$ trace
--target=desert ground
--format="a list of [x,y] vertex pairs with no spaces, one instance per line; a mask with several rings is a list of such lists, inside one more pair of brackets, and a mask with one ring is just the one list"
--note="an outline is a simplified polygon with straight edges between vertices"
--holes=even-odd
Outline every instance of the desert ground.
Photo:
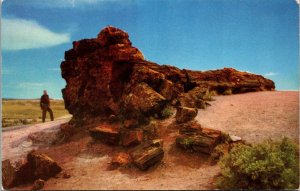
[[[86,131],[73,137],[69,141],[58,144],[52,145],[47,142],[52,137],[47,135],[51,135],[59,130],[59,124],[64,123],[66,119],[60,121],[50,122],[43,124],[39,124],[29,127],[3,131],[2,134],[2,159],[11,159],[15,160],[25,155],[30,149],[36,149],[47,154],[60,164],[63,169],[72,176],[68,179],[58,176],[47,181],[43,189],[48,189],[53,190],[60,189],[67,190],[72,189],[76,190],[81,189],[95,189],[99,190],[108,189],[181,189],[185,190],[206,189],[214,189],[214,179],[220,171],[218,165],[211,162],[209,156],[200,154],[190,153],[181,150],[175,146],[175,139],[178,134],[178,129],[174,128],[174,114],[173,117],[158,122],[161,127],[161,135],[164,140],[164,147],[165,155],[162,163],[158,164],[147,171],[140,171],[134,167],[130,167],[115,169],[111,169],[109,164],[112,156],[123,149],[120,147],[112,147],[93,140]],[[220,130],[230,134],[238,136],[250,143],[257,143],[269,138],[278,139],[284,136],[288,137],[294,140],[298,143],[299,139],[299,92],[285,91],[274,91],[270,92],[261,92],[224,96],[216,96],[210,107],[205,110],[199,110],[198,115],[196,119],[202,126]],[[41,139],[38,142],[29,135],[39,132],[45,132],[41,136],[46,137],[45,140]],[[23,185],[13,189],[30,189],[32,185]]]

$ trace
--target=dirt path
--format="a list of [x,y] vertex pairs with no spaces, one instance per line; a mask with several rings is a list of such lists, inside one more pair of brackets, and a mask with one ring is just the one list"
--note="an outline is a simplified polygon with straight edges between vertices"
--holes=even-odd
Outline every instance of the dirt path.
[[260,92],[216,97],[216,101],[210,103],[213,105],[205,110],[200,110],[197,119],[202,126],[220,130],[236,135],[251,143],[257,143],[269,138],[276,139],[286,136],[297,141],[299,140],[299,91],[274,91],[272,92]]
[[38,132],[45,131],[45,132],[49,132],[58,131],[59,129],[60,124],[64,123],[70,120],[70,116],[66,116],[57,120],[49,122],[39,124],[22,126],[12,127],[7,127],[3,129],[2,130],[2,140],[1,144],[2,148],[2,160],[9,159],[17,159],[23,156],[24,156],[30,151],[37,148],[37,146],[33,145],[31,141],[29,140],[28,139],[28,135]]
[[[194,153],[188,153],[177,148],[174,144],[178,129],[173,128],[174,117],[160,122],[165,154],[163,162],[155,166],[144,172],[140,171],[134,167],[121,168],[113,170],[109,169],[109,164],[112,156],[123,149],[120,147],[112,147],[93,140],[85,130],[82,134],[65,143],[45,148],[38,149],[47,154],[59,163],[71,176],[68,180],[60,177],[52,178],[47,181],[44,189],[53,190],[61,189],[66,190],[90,189],[103,190],[108,189],[112,190],[123,189],[138,190],[153,189],[161,190],[174,189],[190,190],[209,189],[214,189],[213,182],[214,176],[220,172],[218,165],[212,165],[207,155],[198,155]],[[298,130],[298,111],[299,107],[298,100],[298,92],[260,92],[239,95],[225,96],[220,96],[216,97],[216,101],[210,103],[213,105],[206,110],[200,110],[197,119],[203,126],[217,129],[231,133],[253,143],[259,142],[268,137],[279,138],[284,135],[298,140],[299,131]],[[4,134],[3,140],[10,143],[14,139]],[[16,189],[30,189],[32,185],[23,185]],[[5,157],[14,156],[7,153]],[[23,134],[24,130],[19,132]]]

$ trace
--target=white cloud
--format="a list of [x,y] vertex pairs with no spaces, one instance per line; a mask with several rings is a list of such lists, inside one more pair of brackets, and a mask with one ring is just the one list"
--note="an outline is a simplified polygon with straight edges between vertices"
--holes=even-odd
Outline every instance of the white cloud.
[[54,46],[69,42],[70,40],[70,34],[66,33],[57,33],[50,30],[33,20],[29,20],[14,18],[2,18],[1,23],[2,21],[2,38],[1,36],[2,42],[2,46],[3,50],[19,50],[26,49],[41,48]]
[[[32,0],[25,3],[23,2],[25,1],[17,1],[13,3],[24,6],[36,7],[43,8],[69,8],[80,7],[86,5],[95,5],[95,4],[111,2],[117,1],[117,0],[55,0],[55,2],[50,0]],[[122,2],[123,1],[119,0],[118,1],[118,2]]]
[[22,82],[18,84],[18,88],[23,88],[27,89],[38,88],[42,87],[46,85],[46,83],[29,82]]
[[296,4],[297,2],[299,5],[300,1],[300,0],[296,0]]
[[279,74],[273,72],[269,72],[264,75],[266,76],[274,76]]

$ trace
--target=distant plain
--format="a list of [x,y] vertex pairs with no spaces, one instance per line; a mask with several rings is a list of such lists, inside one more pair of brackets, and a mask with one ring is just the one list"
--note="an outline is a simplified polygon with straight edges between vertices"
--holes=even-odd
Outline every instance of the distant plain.
[[[34,124],[42,122],[42,111],[39,105],[39,100],[37,99],[2,99],[2,127],[16,126],[21,125]],[[50,106],[54,114],[54,118],[56,119],[65,116],[69,114],[67,110],[65,109],[63,100],[51,100],[51,104]],[[49,113],[47,111],[46,120],[47,121],[51,120],[50,119]]]

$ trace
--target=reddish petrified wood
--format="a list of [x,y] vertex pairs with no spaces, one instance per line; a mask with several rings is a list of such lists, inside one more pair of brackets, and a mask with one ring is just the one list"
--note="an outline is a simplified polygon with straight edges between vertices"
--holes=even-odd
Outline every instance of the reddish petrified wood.
[[117,124],[103,124],[89,130],[91,136],[96,139],[100,140],[103,142],[110,144],[118,144],[120,139],[120,126]]
[[[136,120],[138,123],[142,123],[150,117],[160,116],[163,109],[170,103],[181,95],[189,92],[198,87],[197,92],[204,92],[207,90],[214,90],[220,94],[237,93],[253,91],[273,90],[275,87],[274,82],[261,76],[247,73],[228,68],[212,71],[203,72],[199,71],[181,70],[173,66],[161,65],[145,60],[143,55],[140,50],[132,46],[127,33],[115,27],[109,26],[101,31],[96,38],[90,39],[85,39],[73,42],[73,48],[65,52],[65,60],[61,64],[61,72],[62,76],[66,81],[66,86],[62,91],[66,109],[72,114],[75,121],[87,121],[91,118],[98,117],[107,117],[112,115],[121,116],[122,120],[131,119]],[[204,102],[192,96],[192,102],[188,95],[188,100],[180,100],[183,102],[182,106],[190,107],[205,108],[206,106]]]

